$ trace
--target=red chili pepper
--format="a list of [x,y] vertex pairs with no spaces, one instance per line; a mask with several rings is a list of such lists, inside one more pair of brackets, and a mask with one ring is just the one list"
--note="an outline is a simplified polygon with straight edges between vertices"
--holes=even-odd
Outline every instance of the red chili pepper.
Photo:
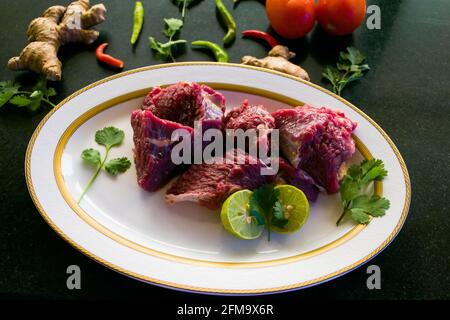
[[124,62],[111,56],[103,52],[108,45],[108,43],[104,43],[100,45],[99,45],[97,49],[96,50],[96,58],[100,61],[112,67],[122,69],[124,66]]
[[259,30],[246,30],[242,32],[242,34],[244,37],[248,37],[252,38],[261,39],[267,42],[272,48],[279,44],[278,43],[278,42],[274,37],[267,33]]

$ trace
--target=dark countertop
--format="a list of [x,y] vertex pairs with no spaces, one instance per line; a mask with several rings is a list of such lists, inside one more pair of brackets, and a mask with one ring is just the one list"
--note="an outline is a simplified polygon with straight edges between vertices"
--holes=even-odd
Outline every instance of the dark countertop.
[[[446,0],[369,1],[368,4],[379,4],[382,12],[382,29],[372,31],[362,27],[352,36],[337,39],[329,38],[317,29],[306,39],[290,43],[290,47],[299,54],[295,60],[308,70],[313,82],[324,85],[320,78],[323,65],[336,62],[338,52],[351,44],[367,54],[371,70],[361,81],[354,83],[344,90],[343,96],[363,110],[382,126],[397,145],[407,164],[412,181],[412,200],[409,216],[397,239],[383,252],[369,263],[380,266],[382,274],[382,290],[368,290],[366,286],[367,273],[364,266],[333,281],[308,289],[259,299],[260,304],[284,300],[294,302],[307,299],[415,299],[450,298],[449,254],[450,250],[449,188],[450,132],[450,2]],[[96,263],[74,249],[57,235],[41,218],[29,197],[24,178],[24,159],[27,143],[35,128],[48,110],[44,110],[34,115],[4,107],[0,112],[0,274],[0,297],[71,298],[151,298],[155,301],[161,300],[216,303],[228,300],[176,292],[131,280]],[[168,0],[145,1],[146,16],[142,36],[135,50],[130,49],[129,39],[134,1],[104,0],[108,10],[107,21],[96,28],[101,31],[101,39],[110,42],[108,52],[126,60],[126,69],[161,63],[151,55],[146,38],[152,34],[162,40],[163,17],[180,17],[178,9]],[[7,60],[20,52],[26,41],[25,33],[29,22],[49,6],[54,4],[56,0],[0,1],[0,19],[4,27],[0,30],[0,81],[29,75],[8,71],[5,66]],[[93,53],[95,46],[87,47],[71,45],[60,50],[64,80],[55,86],[59,94],[54,101],[59,101],[71,93],[114,72],[98,64]],[[217,22],[212,1],[204,1],[188,11],[182,37],[188,40],[205,39],[219,42],[225,31]],[[253,28],[266,29],[268,25],[263,6],[259,1],[243,1],[233,12],[240,30]],[[243,54],[263,56],[266,50],[260,43],[239,38],[229,50],[231,62],[238,62]],[[67,290],[66,285],[66,267],[73,264],[79,265],[82,271],[82,290]],[[189,49],[176,60],[182,61],[211,59],[203,52]]]

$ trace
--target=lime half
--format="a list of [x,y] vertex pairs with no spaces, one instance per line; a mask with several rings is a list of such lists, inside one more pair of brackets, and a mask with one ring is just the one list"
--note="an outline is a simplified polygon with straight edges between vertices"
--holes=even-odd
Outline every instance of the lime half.
[[279,200],[283,209],[284,218],[289,221],[281,228],[271,224],[271,230],[278,233],[291,233],[299,230],[303,226],[307,219],[309,215],[309,203],[304,193],[299,189],[291,185],[280,185],[275,187],[276,190],[279,190]]
[[241,190],[231,195],[223,204],[221,212],[221,218],[224,228],[230,233],[239,238],[248,240],[260,237],[264,230],[264,225],[259,225],[254,217],[249,214],[249,203],[253,192],[249,190]]

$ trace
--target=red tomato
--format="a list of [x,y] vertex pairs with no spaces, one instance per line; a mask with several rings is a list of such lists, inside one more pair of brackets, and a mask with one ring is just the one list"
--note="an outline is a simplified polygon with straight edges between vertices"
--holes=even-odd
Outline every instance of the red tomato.
[[284,38],[291,39],[299,38],[305,36],[313,28],[315,21],[315,5],[314,0],[266,0],[266,12],[272,26],[275,31]]
[[319,25],[327,32],[333,35],[346,35],[351,33],[359,27],[365,18],[366,10],[366,0],[319,0],[316,9],[316,15]]

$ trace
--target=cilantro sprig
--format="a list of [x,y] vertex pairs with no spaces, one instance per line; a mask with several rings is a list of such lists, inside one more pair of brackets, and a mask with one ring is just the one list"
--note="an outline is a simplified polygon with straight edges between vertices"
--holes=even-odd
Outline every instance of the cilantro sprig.
[[378,217],[383,216],[390,205],[389,200],[373,194],[368,194],[369,184],[374,181],[382,181],[387,176],[387,172],[384,167],[382,160],[373,159],[371,160],[364,160],[358,165],[351,166],[348,171],[342,182],[340,191],[341,199],[344,209],[336,224],[338,225],[346,215],[350,215],[353,220],[358,223],[363,224],[369,223],[372,217]]
[[348,47],[347,50],[340,53],[339,62],[334,66],[327,65],[322,73],[323,78],[327,79],[332,85],[332,91],[337,94],[340,95],[345,86],[349,83],[357,80],[363,77],[365,71],[370,69],[368,64],[363,64],[366,58],[367,57],[354,47]]
[[103,168],[108,173],[114,176],[124,172],[130,168],[131,164],[130,160],[128,158],[124,157],[117,158],[107,161],[110,149],[113,147],[118,146],[124,141],[124,132],[118,128],[112,127],[106,127],[101,130],[98,130],[95,135],[95,141],[100,145],[104,146],[106,150],[103,160],[98,150],[91,148],[83,150],[81,156],[85,163],[90,165],[96,169],[94,174],[81,194],[77,202],[78,204],[96,179]]
[[271,231],[272,224],[281,228],[285,226],[289,222],[285,217],[283,210],[283,206],[279,200],[280,192],[273,184],[267,184],[260,187],[254,191],[250,199],[249,208],[249,214],[254,217],[258,224],[258,225],[262,225],[266,224],[268,232],[268,241],[270,241]]
[[183,26],[183,21],[179,19],[173,18],[168,18],[170,19],[164,18],[165,26],[163,30],[163,34],[168,38],[168,41],[164,43],[158,41],[153,37],[149,37],[150,46],[152,50],[156,53],[158,57],[164,60],[171,59],[174,63],[175,61],[173,50],[176,46],[185,44],[187,40],[173,40],[173,38],[179,31]]
[[47,81],[45,77],[40,77],[34,86],[29,90],[24,90],[22,84],[11,80],[0,82],[0,108],[8,103],[16,107],[21,108],[25,107],[31,111],[36,111],[40,107],[43,102],[52,107],[56,107],[54,103],[50,101],[50,97],[55,96],[56,92],[54,88],[50,87],[47,87]]

